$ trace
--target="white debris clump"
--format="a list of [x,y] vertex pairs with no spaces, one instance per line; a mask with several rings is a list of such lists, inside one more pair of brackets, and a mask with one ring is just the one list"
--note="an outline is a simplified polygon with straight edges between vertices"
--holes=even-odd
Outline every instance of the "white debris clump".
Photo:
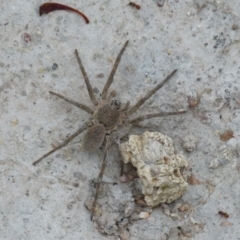
[[185,136],[182,140],[182,145],[184,149],[188,152],[191,152],[197,147],[198,141],[196,137],[192,135],[189,135]]
[[181,170],[188,165],[186,159],[181,155],[175,154],[171,138],[158,132],[145,132],[142,136],[131,135],[128,142],[121,144],[121,150],[125,163],[131,162],[137,169],[137,172],[142,184],[142,193],[144,194],[146,203],[152,207],[159,205],[161,203],[170,203],[183,195],[187,188],[188,184],[182,174]]

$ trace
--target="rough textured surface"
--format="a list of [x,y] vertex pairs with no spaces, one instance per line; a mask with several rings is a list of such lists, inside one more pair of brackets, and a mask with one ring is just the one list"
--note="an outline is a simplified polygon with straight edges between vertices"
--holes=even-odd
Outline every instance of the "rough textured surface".
[[153,208],[161,203],[170,203],[182,196],[186,191],[188,184],[182,175],[182,172],[188,164],[186,159],[181,155],[175,154],[171,138],[158,132],[145,132],[142,136],[132,135],[129,137],[129,141],[121,144],[121,150],[125,163],[131,162],[136,169],[142,185],[142,193],[144,194],[146,203]]
[[[174,148],[183,152],[182,139],[187,135],[194,135],[198,141],[197,147],[191,152],[184,152],[189,162],[189,189],[181,198],[166,206],[168,211],[159,207],[154,209],[149,218],[128,224],[129,240],[147,240],[171,239],[170,235],[179,240],[187,236],[194,240],[210,239],[235,240],[240,236],[239,204],[240,188],[240,72],[239,67],[240,41],[240,7],[239,0],[194,0],[136,1],[141,7],[140,11],[130,6],[127,0],[107,0],[101,1],[65,0],[64,4],[77,8],[89,17],[91,23],[87,24],[76,14],[64,11],[57,11],[40,17],[38,11],[43,1],[26,0],[20,1],[2,1],[0,3],[0,126],[0,230],[2,239],[77,239],[117,239],[99,233],[84,205],[90,191],[88,183],[98,175],[102,157],[102,153],[87,154],[78,149],[81,136],[34,168],[31,163],[58,144],[77,129],[89,116],[85,113],[49,94],[49,90],[56,91],[77,101],[90,104],[88,95],[74,55],[74,49],[78,49],[95,92],[101,92],[117,54],[126,40],[130,41],[117,72],[112,88],[116,90],[121,102],[136,101],[163,79],[168,73],[177,68],[178,72],[168,84],[143,105],[141,111],[149,114],[160,111],[169,111],[189,107],[187,114],[180,116],[172,116],[144,121],[139,128],[134,128],[130,134],[140,134],[147,130],[161,132],[173,138]],[[119,157],[115,148],[110,153],[103,181],[117,182],[119,177]],[[106,194],[105,203],[111,204],[113,198],[120,198],[127,193],[123,191],[115,191],[113,196]],[[229,213],[228,220],[219,216],[219,210]],[[187,204],[190,209],[184,212],[179,211],[180,207]],[[222,135],[230,130],[234,133],[231,138]]]

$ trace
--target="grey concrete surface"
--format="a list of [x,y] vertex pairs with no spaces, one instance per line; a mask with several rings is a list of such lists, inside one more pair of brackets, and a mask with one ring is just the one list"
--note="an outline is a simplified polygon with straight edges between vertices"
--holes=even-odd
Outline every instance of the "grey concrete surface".
[[[1,239],[124,239],[139,240],[190,239],[199,240],[204,239],[233,240],[240,239],[240,201],[240,165],[239,161],[240,117],[240,67],[239,63],[240,43],[240,4],[238,0],[150,1],[137,1],[141,6],[140,11],[128,5],[129,1],[80,1],[72,0],[61,2],[84,12],[89,18],[91,24],[86,24],[80,16],[71,12],[57,11],[40,17],[38,10],[43,1],[10,1],[0,1],[0,97],[1,101],[0,116],[0,225]],[[119,99],[123,102],[129,101],[134,102],[159,82],[172,70],[178,68],[178,73],[141,108],[141,112],[167,111],[184,108],[189,110],[185,115],[153,119],[143,122],[140,128],[133,129],[132,133],[139,133],[145,130],[159,131],[173,138],[176,151],[183,152],[189,162],[188,176],[190,185],[185,195],[174,203],[154,208],[148,218],[130,222],[124,232],[113,235],[102,235],[96,222],[91,222],[89,212],[83,205],[90,193],[90,182],[97,177],[101,162],[102,152],[86,154],[79,147],[82,134],[67,146],[45,159],[38,166],[32,166],[32,162],[57,145],[78,128],[89,116],[75,107],[49,94],[49,90],[56,91],[77,101],[91,105],[84,82],[74,55],[74,48],[78,49],[92,84],[96,91],[101,91],[119,51],[126,40],[130,41],[118,69],[112,88],[118,92]],[[104,179],[110,182],[118,182],[119,166],[115,148],[110,151]],[[102,197],[109,196],[109,207],[125,193],[117,186],[110,192],[101,191]],[[198,144],[190,153],[184,149],[186,136],[194,136]],[[228,212],[229,218],[218,215],[219,211]]]

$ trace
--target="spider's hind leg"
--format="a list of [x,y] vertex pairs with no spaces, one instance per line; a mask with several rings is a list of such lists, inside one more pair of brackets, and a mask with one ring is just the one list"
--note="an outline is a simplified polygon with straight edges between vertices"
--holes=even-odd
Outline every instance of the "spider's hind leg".
[[42,160],[56,151],[67,145],[67,144],[80,134],[86,129],[87,129],[88,125],[89,122],[87,122],[73,134],[62,142],[61,144],[54,148],[52,150],[45,154],[40,158],[33,163],[33,165],[36,165],[37,164]]
[[100,187],[101,182],[102,180],[106,165],[107,161],[108,154],[109,144],[108,138],[105,140],[107,140],[105,148],[104,155],[101,168],[97,179],[96,185],[96,189],[92,205],[91,214],[91,215],[90,219],[93,220],[93,217],[97,201],[99,193]]

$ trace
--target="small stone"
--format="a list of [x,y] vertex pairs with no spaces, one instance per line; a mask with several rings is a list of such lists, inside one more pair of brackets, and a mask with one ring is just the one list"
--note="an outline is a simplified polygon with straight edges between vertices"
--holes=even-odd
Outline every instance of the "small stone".
[[15,126],[19,123],[18,119],[15,119],[11,121],[11,125],[14,126]]
[[59,66],[55,63],[53,63],[52,68],[52,70],[56,70],[58,67]]
[[135,209],[136,207],[134,202],[128,202],[126,206],[125,207],[124,211],[125,217],[129,217],[131,215],[135,212]]
[[73,175],[74,178],[78,179],[83,181],[86,180],[86,177],[83,173],[79,172],[74,172]]
[[195,91],[190,91],[188,94],[188,104],[190,108],[193,108],[197,106],[200,102],[200,98],[199,94]]
[[147,212],[140,212],[139,215],[140,220],[141,219],[145,219],[149,217],[151,215]]
[[158,7],[163,7],[165,0],[158,0],[157,3]]
[[25,43],[27,43],[31,42],[31,36],[27,33],[23,33],[22,36],[21,36]]
[[199,99],[198,98],[188,97],[188,104],[190,108],[192,108],[196,107],[199,103]]
[[84,203],[85,207],[90,211],[92,208],[93,200],[91,199],[87,199]]
[[171,218],[175,219],[179,219],[180,221],[180,216],[179,215],[175,213],[171,213],[170,216]]
[[232,130],[228,130],[224,131],[221,135],[220,133],[220,138],[222,141],[226,142],[232,138],[234,137],[233,132]]
[[219,159],[216,158],[212,160],[209,165],[209,168],[214,169],[218,168],[218,167],[220,164]]
[[232,26],[232,30],[237,30],[238,29],[238,25],[237,24],[233,24]]
[[134,213],[130,216],[129,220],[130,218],[130,221],[135,221],[139,220],[139,214],[138,213]]
[[75,188],[79,187],[79,183],[73,183],[73,187],[77,187]]
[[223,221],[225,222],[221,222],[220,225],[221,226],[226,227],[231,226],[235,225],[234,224],[228,221]]
[[141,207],[147,207],[148,206],[146,202],[147,201],[145,201],[142,199],[137,199],[136,201],[137,205],[139,205]]
[[162,204],[162,208],[163,212],[165,215],[170,216],[171,213],[169,209],[169,206],[165,204]]
[[185,204],[183,205],[182,205],[177,209],[181,212],[185,212],[189,210],[189,205]]
[[118,221],[118,226],[121,228],[128,225],[129,223],[129,219],[128,218],[125,218],[121,219],[121,221]]
[[197,146],[198,140],[197,142],[197,138],[194,138],[196,137],[192,135],[189,135],[185,136],[182,140],[182,145],[184,149],[188,152],[192,152]]

